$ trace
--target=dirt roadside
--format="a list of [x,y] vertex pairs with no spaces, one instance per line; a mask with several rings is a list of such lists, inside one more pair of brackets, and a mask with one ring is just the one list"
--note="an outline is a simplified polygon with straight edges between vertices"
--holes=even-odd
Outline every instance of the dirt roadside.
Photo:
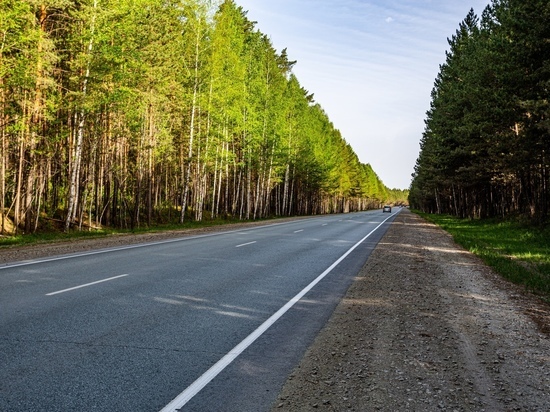
[[496,275],[474,256],[458,247],[447,233],[407,210],[403,210],[380,242],[356,280],[282,390],[272,411],[550,411],[550,308]]

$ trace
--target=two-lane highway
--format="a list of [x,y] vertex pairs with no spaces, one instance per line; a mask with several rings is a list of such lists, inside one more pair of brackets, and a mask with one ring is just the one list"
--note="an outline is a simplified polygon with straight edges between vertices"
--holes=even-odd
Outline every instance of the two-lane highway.
[[352,214],[324,216],[237,230],[12,264],[0,267],[0,411],[157,411],[161,410],[218,411],[261,411],[269,408],[287,377],[345,292],[395,215],[373,211]]

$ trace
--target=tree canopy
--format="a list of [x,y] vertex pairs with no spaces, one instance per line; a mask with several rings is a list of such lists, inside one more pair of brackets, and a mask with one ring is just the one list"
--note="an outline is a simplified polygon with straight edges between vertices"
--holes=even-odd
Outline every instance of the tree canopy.
[[296,62],[289,60],[286,50],[277,52],[266,35],[257,30],[245,11],[232,0],[81,0],[0,0],[0,210],[3,234],[9,219],[19,231],[34,232],[44,220],[63,222],[65,229],[106,226],[126,228],[184,220],[224,217],[247,219],[280,216],[355,211],[379,206],[397,195],[385,187],[369,165],[362,164],[310,92],[303,88],[291,70]]
[[545,0],[493,0],[479,19],[472,9],[449,40],[450,47],[434,85],[430,109],[427,113],[420,154],[417,160],[409,197],[412,206],[429,212],[448,213],[463,217],[491,217],[518,214],[527,215],[540,223],[548,219],[550,124],[549,88],[550,84],[550,3]]

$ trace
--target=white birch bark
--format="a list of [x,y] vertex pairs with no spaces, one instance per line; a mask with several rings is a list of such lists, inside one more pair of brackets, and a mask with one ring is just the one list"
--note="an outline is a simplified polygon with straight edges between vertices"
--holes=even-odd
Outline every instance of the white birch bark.
[[[76,215],[77,196],[80,173],[82,152],[82,146],[85,121],[85,111],[82,106],[80,113],[74,152],[72,160],[72,166],[70,180],[67,214],[65,224],[65,231],[68,231]],[[90,63],[92,54],[95,28],[95,21],[98,3],[98,0],[94,0],[93,7],[93,14],[91,22],[91,34],[87,50],[87,59],[85,75],[83,80],[82,89],[82,99],[85,99],[87,92],[87,85],[90,74]]]
[[185,218],[185,213],[187,206],[190,179],[191,167],[193,152],[193,145],[195,130],[195,117],[198,93],[199,73],[199,55],[200,33],[200,29],[197,28],[195,47],[194,76],[193,92],[190,127],[189,138],[189,145],[187,163],[183,190],[181,214],[180,217],[180,223],[183,223]]

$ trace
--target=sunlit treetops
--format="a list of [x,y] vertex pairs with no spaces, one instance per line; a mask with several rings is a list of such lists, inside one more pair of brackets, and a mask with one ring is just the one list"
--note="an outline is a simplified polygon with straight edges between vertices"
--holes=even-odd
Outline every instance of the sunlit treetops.
[[14,223],[18,231],[33,232],[48,222],[61,222],[65,229],[102,226],[125,227],[218,218],[254,219],[267,217],[356,211],[373,208],[400,196],[386,188],[369,165],[362,164],[310,92],[303,88],[291,70],[297,62],[290,60],[285,49],[277,53],[267,36],[259,31],[235,1],[177,0],[85,0],[77,2],[61,1],[0,0],[0,121],[2,168],[0,172],[0,205],[3,234],[8,231],[7,221]]

